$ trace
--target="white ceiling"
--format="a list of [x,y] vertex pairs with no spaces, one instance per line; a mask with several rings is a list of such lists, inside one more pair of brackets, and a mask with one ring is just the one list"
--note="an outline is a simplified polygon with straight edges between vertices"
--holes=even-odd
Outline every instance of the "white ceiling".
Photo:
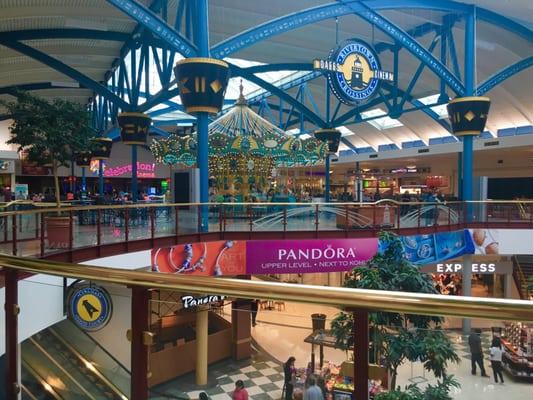
[[[0,33],[25,29],[84,28],[125,32],[132,32],[136,23],[104,0],[0,0]],[[209,0],[210,24],[210,41],[212,45],[233,35],[272,19],[300,10],[332,2],[325,0],[247,0]],[[287,62],[308,62],[318,57],[325,57],[335,44],[335,20],[328,20],[276,36],[236,53],[232,57],[268,63]],[[96,81],[101,81],[122,47],[122,43],[109,41],[60,39],[62,40],[37,40],[24,42],[76,68]],[[533,124],[533,69],[529,68],[488,93],[493,102],[487,128],[494,132],[502,128]],[[477,27],[477,83],[481,82],[502,68],[533,54],[533,43],[480,21]],[[368,124],[346,125],[357,134],[347,137],[356,147],[372,146],[421,139],[426,142],[431,138],[448,134],[441,126],[420,112],[406,113],[400,119],[404,126],[380,131]],[[72,81],[60,73],[0,45],[0,87],[25,83],[54,81],[67,82]],[[478,0],[465,2],[484,7],[531,26],[533,19],[533,0]],[[388,37],[356,16],[346,16],[339,19],[339,40],[357,37],[372,43],[391,42]],[[383,11],[383,15],[405,29],[430,21],[439,23],[445,13],[425,10],[407,10],[403,11]],[[405,89],[419,64],[417,60],[402,50],[399,74],[400,86]],[[417,98],[437,93],[438,81],[432,73],[426,70],[422,75],[412,94]],[[71,97],[83,102],[92,95],[87,89],[40,90],[40,95]],[[309,83],[309,87],[320,108],[324,109],[325,82],[322,77]],[[459,22],[453,31],[459,56],[459,65],[463,65],[463,22]],[[392,55],[387,51],[380,55],[383,69],[392,70]],[[434,37],[430,34],[418,39],[427,46]],[[176,0],[170,0],[170,12],[176,8]],[[137,0],[147,5],[151,0]],[[343,106],[340,113],[349,109]]]

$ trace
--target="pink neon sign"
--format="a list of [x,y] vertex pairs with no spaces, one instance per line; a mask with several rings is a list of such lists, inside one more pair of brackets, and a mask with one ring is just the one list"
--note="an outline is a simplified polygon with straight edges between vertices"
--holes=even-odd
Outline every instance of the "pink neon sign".
[[[131,164],[126,164],[120,166],[112,167],[108,167],[104,172],[104,176],[109,177],[117,177],[125,175],[132,172],[132,168]],[[155,163],[145,163],[137,162],[137,177],[154,178],[155,176]]]

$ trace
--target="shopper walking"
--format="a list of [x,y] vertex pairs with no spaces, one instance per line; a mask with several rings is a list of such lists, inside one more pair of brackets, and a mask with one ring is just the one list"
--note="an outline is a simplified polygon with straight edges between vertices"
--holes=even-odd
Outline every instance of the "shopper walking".
[[285,400],[292,400],[293,397],[294,385],[296,377],[295,358],[296,357],[290,356],[284,365],[284,378],[285,396]]
[[481,329],[473,329],[471,333],[468,338],[469,348],[470,346],[471,357],[472,375],[476,375],[476,364],[479,365],[481,372],[481,376],[488,377],[485,370],[483,362],[483,353],[481,343]]
[[259,300],[255,299],[251,301],[251,312],[252,326],[255,327],[256,325],[256,321],[258,310]]
[[232,399],[235,400],[248,400],[249,396],[247,391],[244,387],[244,384],[242,380],[237,380],[235,383],[235,389],[232,395]]
[[503,351],[500,338],[498,337],[494,337],[492,343],[490,350],[490,359],[492,368],[494,374],[495,382],[498,383],[498,376],[500,379],[502,385],[504,382],[502,370],[502,361]]
[[321,388],[317,386],[316,376],[312,375],[308,378],[308,384],[310,385],[306,389],[304,393],[304,400],[323,400],[324,398],[323,392],[322,392]]

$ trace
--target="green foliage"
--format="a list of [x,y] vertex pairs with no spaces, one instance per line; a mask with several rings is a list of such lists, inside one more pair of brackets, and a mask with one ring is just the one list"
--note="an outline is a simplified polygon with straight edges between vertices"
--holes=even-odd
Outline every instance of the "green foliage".
[[13,120],[10,130],[12,137],[7,143],[18,145],[18,150],[27,152],[29,161],[41,164],[55,163],[59,166],[69,166],[74,151],[89,150],[89,139],[93,133],[89,125],[89,115],[85,107],[80,104],[61,99],[55,99],[51,102],[21,91],[17,96],[17,101],[3,103]]
[[528,282],[528,290],[531,292],[533,292],[533,276],[530,276]]
[[[421,361],[425,369],[432,372],[438,378],[444,377],[448,363],[460,361],[449,338],[440,329],[443,319],[439,317],[396,313],[379,312],[370,314],[371,332],[371,339],[380,356],[379,362],[392,373],[392,386],[394,388],[398,367],[406,361]],[[402,241],[394,234],[383,231],[380,235],[380,244],[382,251],[371,259],[366,267],[354,269],[350,277],[345,283],[346,287],[354,288],[436,294],[436,292],[429,275],[420,272],[419,268],[408,261],[404,256]],[[337,347],[347,351],[353,347],[352,322],[352,314],[340,312],[331,323],[332,332],[335,337]]]
[[61,99],[55,99],[51,102],[25,92],[18,92],[16,101],[8,102],[4,101],[0,102],[14,121],[10,127],[11,139],[6,143],[17,145],[19,151],[27,152],[27,159],[40,165],[51,164],[54,176],[56,197],[56,201],[59,207],[60,202],[59,191],[58,168],[62,166],[68,167],[75,152],[89,150],[90,137],[94,134],[89,125],[89,114],[85,107],[80,104]]
[[385,393],[378,394],[375,398],[375,400],[450,400],[454,399],[450,395],[450,391],[454,388],[459,388],[460,386],[458,382],[452,375],[443,378],[443,380],[435,385],[429,384],[423,392],[417,385],[410,385],[406,387],[404,391],[399,390],[395,390]]

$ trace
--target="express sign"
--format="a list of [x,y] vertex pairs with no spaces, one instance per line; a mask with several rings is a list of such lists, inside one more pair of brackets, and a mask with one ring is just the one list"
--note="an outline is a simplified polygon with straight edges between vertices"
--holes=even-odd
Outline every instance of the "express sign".
[[[512,273],[513,267],[511,262],[500,262],[492,263],[486,262],[488,263],[472,263],[472,273],[477,274],[507,274]],[[421,270],[426,273],[449,274],[453,274],[462,273],[463,269],[463,263],[438,263],[423,266]]]

